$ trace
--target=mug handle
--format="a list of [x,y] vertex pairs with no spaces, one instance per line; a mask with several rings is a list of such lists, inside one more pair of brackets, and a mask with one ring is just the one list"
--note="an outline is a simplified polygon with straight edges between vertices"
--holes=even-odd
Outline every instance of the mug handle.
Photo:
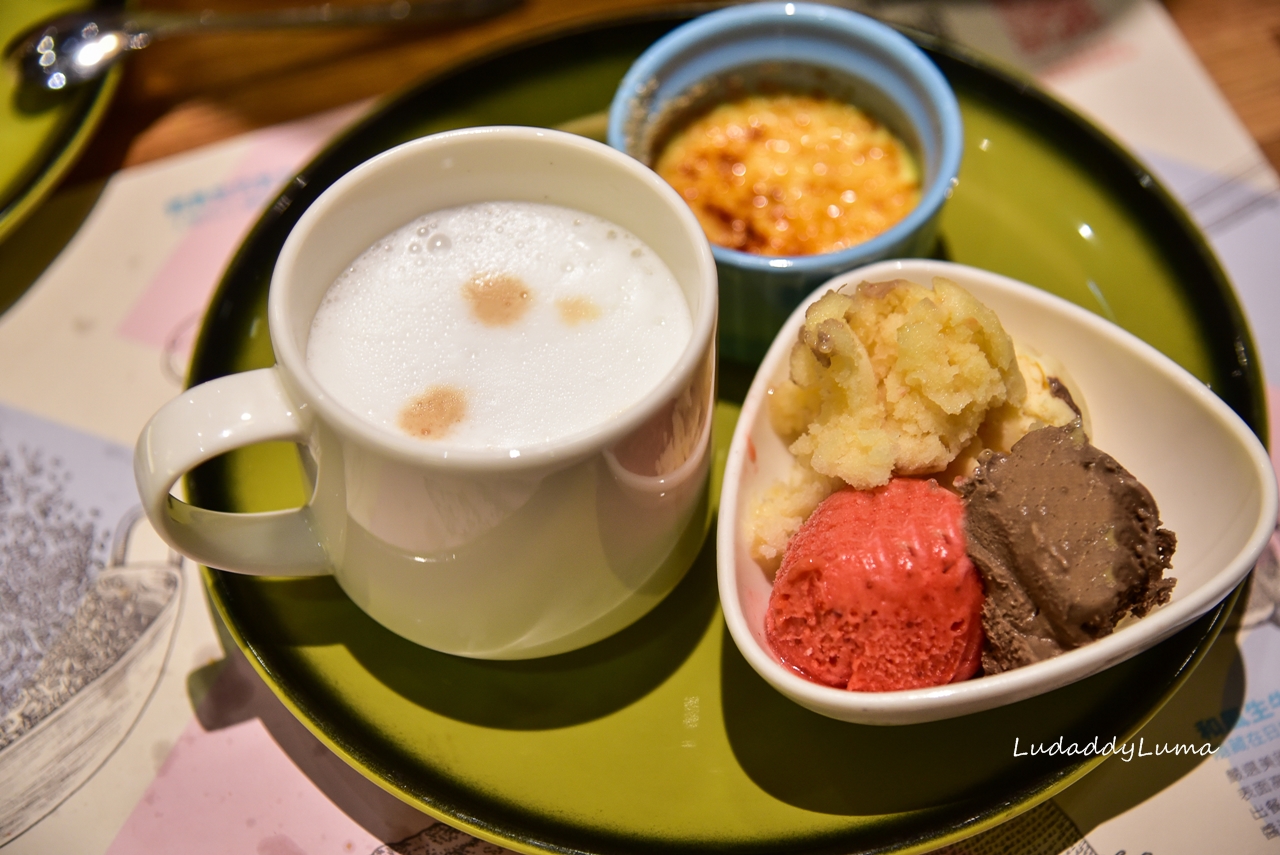
[[286,392],[276,367],[224,376],[193,387],[163,406],[143,429],[135,449],[134,472],[145,512],[157,531],[176,550],[202,565],[254,575],[281,576],[312,576],[332,573],[310,506],[278,511],[251,513],[227,513],[198,508],[169,494],[177,480],[196,466],[223,453],[261,442],[277,440],[308,441],[311,422],[309,408],[296,406]]

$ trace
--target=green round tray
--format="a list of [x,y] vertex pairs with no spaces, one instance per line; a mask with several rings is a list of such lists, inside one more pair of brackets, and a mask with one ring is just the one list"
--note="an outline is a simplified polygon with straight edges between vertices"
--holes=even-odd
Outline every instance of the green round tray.
[[[22,87],[12,66],[0,70],[0,241],[7,237],[54,189],[88,143],[104,114],[122,73],[118,67],[97,81],[58,93]],[[101,2],[77,2],[73,0],[5,0],[0,5],[0,49],[39,21],[57,14],[93,7],[114,8],[121,6],[124,0],[105,0]]]
[[[1222,627],[1223,606],[1147,653],[1072,686],[994,711],[927,725],[880,728],[839,723],[806,711],[770,689],[741,658],[725,630],[716,597],[714,538],[709,538],[685,580],[653,613],[612,638],[571,654],[524,662],[483,662],[434,653],[395,636],[362,613],[331,579],[264,579],[206,570],[209,597],[236,640],[279,697],[322,741],[381,786],[436,818],[517,851],[580,853],[838,853],[928,850],[988,828],[1037,804],[1085,774],[1098,761],[1059,757],[1013,758],[1013,743],[1127,738],[1152,716],[1180,685]],[[1213,388],[1260,433],[1265,431],[1262,385],[1247,328],[1224,276],[1192,224],[1141,166],[1103,134],[1027,82],[918,36],[956,88],[966,124],[966,153],[958,187],[943,216],[939,255],[1031,282],[1105,315],[1173,357]],[[486,124],[559,126],[599,135],[614,88],[635,56],[683,18],[669,15],[600,25],[504,50],[425,81],[379,107],[309,164],[262,217],[231,264],[206,318],[193,363],[191,383],[274,363],[264,315],[270,272],[289,228],[319,193],[356,164],[402,141],[450,128]],[[302,504],[308,484],[294,446],[269,443],[220,458],[191,473],[187,487],[198,505],[225,510],[256,511]],[[723,364],[715,440],[722,459],[751,366]]]

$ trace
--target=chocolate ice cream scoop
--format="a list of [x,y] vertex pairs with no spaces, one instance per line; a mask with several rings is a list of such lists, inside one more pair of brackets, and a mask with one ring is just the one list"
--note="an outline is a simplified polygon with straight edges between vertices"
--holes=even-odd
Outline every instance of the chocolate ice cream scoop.
[[1169,599],[1175,580],[1162,578],[1176,546],[1175,534],[1161,528],[1158,509],[1149,491],[1113,458],[1091,445],[1078,426],[1035,429],[1013,445],[1010,454],[987,453],[971,479],[960,487],[965,501],[969,555],[982,573],[986,592],[982,615],[987,642],[983,657],[984,673],[993,674],[1046,659],[1109,634],[1126,613],[1140,617]]

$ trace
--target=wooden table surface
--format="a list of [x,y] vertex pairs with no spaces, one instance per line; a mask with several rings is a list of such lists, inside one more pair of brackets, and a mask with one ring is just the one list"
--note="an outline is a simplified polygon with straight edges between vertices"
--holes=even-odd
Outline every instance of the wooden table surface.
[[[445,32],[416,28],[217,34],[170,39],[131,57],[107,118],[67,182],[101,178],[120,168],[147,162],[255,129],[396,91],[405,84],[467,56],[541,32],[655,6],[688,5],[688,0],[526,0],[514,10],[484,22]],[[1280,166],[1280,3],[1275,0],[1163,0],[1175,22],[1273,165]],[[216,7],[221,11],[307,4],[301,0],[142,0],[139,6],[171,9]],[[1094,2],[1101,0],[1004,0],[1040,4]]]
[[1165,0],[1165,5],[1182,33],[1274,168],[1280,171],[1280,3],[1275,0]]

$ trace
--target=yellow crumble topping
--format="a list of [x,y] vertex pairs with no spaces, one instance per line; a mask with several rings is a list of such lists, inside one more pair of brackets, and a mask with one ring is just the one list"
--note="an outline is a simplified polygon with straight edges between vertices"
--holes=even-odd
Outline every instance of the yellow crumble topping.
[[685,128],[662,150],[654,169],[678,191],[695,212],[711,242],[746,252],[774,256],[809,255],[837,251],[870,239],[900,221],[920,200],[920,175],[911,154],[893,134],[857,107],[843,102],[800,95],[756,96],[720,105]]

